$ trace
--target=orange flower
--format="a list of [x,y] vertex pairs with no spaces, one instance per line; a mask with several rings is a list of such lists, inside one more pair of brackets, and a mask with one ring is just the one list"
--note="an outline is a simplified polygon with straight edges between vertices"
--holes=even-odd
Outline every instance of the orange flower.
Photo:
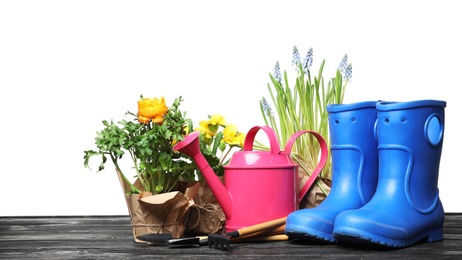
[[158,98],[152,98],[154,99],[147,98],[143,98],[138,101],[138,121],[142,123],[147,124],[151,119],[155,123],[162,124],[164,117],[164,115],[168,112],[168,108],[165,101],[164,97]]

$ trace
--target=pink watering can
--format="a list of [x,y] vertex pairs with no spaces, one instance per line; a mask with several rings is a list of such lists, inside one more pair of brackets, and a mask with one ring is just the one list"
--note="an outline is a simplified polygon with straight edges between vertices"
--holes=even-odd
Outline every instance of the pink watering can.
[[[321,135],[313,131],[306,130],[295,133],[288,141],[284,151],[281,151],[274,130],[267,126],[256,126],[251,128],[246,136],[243,149],[234,153],[229,163],[224,166],[224,185],[220,180],[201,153],[198,138],[199,132],[194,132],[186,136],[184,140],[176,144],[174,149],[192,157],[199,168],[221,207],[226,217],[225,227],[227,231],[231,231],[276,219],[284,217],[299,208],[299,203],[313,183],[326,163],[328,150],[326,142]],[[309,133],[315,136],[321,146],[321,157],[318,165],[300,191],[299,186],[298,165],[293,162],[290,156],[292,145],[299,136],[305,133]],[[269,139],[270,151],[253,151],[254,138],[259,130],[263,130]]]

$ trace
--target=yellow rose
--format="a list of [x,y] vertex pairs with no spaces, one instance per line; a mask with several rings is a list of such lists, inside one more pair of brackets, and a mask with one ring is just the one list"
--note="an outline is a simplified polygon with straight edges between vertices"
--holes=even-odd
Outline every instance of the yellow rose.
[[142,123],[147,124],[151,119],[155,123],[162,124],[164,117],[164,115],[168,112],[168,108],[165,101],[164,97],[158,98],[152,98],[154,99],[146,98],[142,99],[138,101],[138,121]]
[[228,124],[223,130],[223,141],[228,144],[231,145],[238,145],[242,147],[243,147],[245,138],[245,135],[242,133],[238,131],[237,126],[236,126],[232,124]]

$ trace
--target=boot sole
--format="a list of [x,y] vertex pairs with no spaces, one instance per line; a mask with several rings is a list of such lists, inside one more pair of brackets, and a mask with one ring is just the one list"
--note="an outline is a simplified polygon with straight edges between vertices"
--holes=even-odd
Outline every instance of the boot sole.
[[439,227],[421,233],[411,238],[404,240],[400,240],[390,239],[366,232],[354,229],[350,229],[346,228],[341,232],[335,232],[334,237],[340,245],[341,244],[354,245],[362,247],[387,248],[402,248],[407,247],[420,242],[435,242],[443,240],[443,227]]
[[305,227],[306,226],[297,226],[289,225],[291,226],[286,226],[286,229],[285,234],[291,239],[303,240],[303,241],[316,243],[327,244],[332,244],[337,243],[335,239],[331,234],[327,234],[318,230],[313,229]]

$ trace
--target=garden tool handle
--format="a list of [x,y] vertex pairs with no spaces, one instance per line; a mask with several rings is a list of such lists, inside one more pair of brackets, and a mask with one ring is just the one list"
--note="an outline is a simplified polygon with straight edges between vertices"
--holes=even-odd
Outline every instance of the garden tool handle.
[[287,235],[283,234],[276,234],[274,235],[263,236],[259,236],[253,237],[255,236],[246,237],[248,236],[244,237],[235,238],[231,239],[231,241],[236,242],[257,242],[276,241],[286,241],[289,239]]
[[267,229],[255,232],[246,235],[242,235],[238,238],[244,238],[242,239],[248,238],[265,237],[275,235],[285,234],[285,223],[281,225],[270,229]]
[[269,221],[246,227],[237,230],[235,231],[239,233],[239,236],[243,236],[261,231],[262,231],[277,227],[285,224],[286,218],[287,217],[282,217],[284,218],[281,218]]
[[305,195],[316,179],[324,167],[327,161],[328,153],[328,149],[327,144],[324,138],[318,133],[314,131],[308,130],[297,131],[294,135],[293,134],[287,142],[284,152],[290,155],[293,144],[299,136],[303,134],[308,133],[314,136],[318,141],[320,146],[321,152],[321,157],[319,162],[317,166],[314,170],[305,184],[299,192],[299,200],[302,200]]

